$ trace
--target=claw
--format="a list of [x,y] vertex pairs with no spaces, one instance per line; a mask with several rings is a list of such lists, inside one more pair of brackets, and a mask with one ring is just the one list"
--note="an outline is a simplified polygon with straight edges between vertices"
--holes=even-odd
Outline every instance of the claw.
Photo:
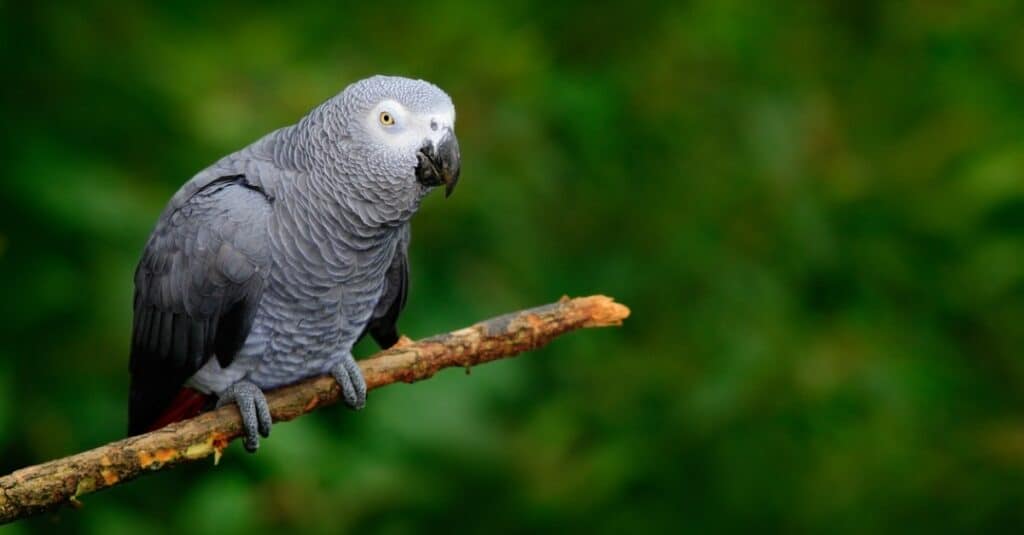
[[259,446],[259,436],[268,437],[272,426],[272,419],[266,398],[262,391],[253,383],[246,381],[239,381],[231,386],[222,393],[217,403],[217,408],[232,403],[237,406],[241,417],[245,436],[243,442],[245,449],[250,452],[255,452]]
[[362,409],[365,405],[366,397],[366,385],[361,370],[355,360],[351,355],[347,355],[331,371],[332,375],[341,387],[343,399],[348,406],[356,410]]

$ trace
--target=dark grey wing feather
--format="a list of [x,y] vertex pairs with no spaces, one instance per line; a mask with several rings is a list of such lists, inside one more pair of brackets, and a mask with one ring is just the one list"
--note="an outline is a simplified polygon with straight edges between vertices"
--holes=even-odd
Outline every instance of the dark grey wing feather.
[[185,381],[215,354],[223,367],[228,365],[247,337],[265,284],[268,264],[266,220],[270,213],[271,200],[240,174],[211,181],[182,203],[170,207],[162,216],[148,242],[135,274],[134,318],[130,362],[129,435],[146,431],[168,406]]
[[408,248],[409,242],[409,228],[407,224],[401,232],[395,255],[385,275],[385,289],[375,308],[374,314],[359,338],[363,338],[368,332],[382,349],[386,349],[394,345],[399,339],[397,324],[398,318],[405,306],[408,294],[409,278]]

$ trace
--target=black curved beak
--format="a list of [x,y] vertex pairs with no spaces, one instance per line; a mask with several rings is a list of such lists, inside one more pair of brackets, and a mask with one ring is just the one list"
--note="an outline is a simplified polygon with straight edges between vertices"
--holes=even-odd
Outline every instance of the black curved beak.
[[436,146],[427,140],[417,153],[418,163],[416,170],[416,179],[425,186],[434,186],[445,185],[445,197],[450,196],[459,179],[461,167],[461,159],[458,142],[452,130],[448,128],[445,135]]

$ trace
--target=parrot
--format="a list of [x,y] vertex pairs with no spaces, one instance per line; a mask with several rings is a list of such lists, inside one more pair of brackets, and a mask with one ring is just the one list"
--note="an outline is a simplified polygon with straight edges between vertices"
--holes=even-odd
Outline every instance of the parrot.
[[450,96],[432,82],[379,74],[353,83],[296,121],[219,160],[192,177],[171,197],[147,240],[134,275],[133,321],[129,363],[128,436],[140,434],[224,405],[236,404],[243,424],[243,445],[253,453],[270,433],[272,422],[265,391],[325,373],[337,380],[345,405],[358,411],[366,404],[366,383],[351,351],[355,343],[368,334],[384,349],[398,342],[397,320],[408,298],[410,221],[429,192],[443,185],[447,198],[459,182],[462,158],[455,132],[455,109]]

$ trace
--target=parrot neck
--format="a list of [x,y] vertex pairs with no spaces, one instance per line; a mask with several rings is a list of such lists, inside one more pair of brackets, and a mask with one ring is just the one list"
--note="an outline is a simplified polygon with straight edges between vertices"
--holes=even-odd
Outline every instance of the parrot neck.
[[410,187],[407,181],[398,177],[392,178],[368,171],[365,166],[356,165],[335,147],[324,147],[325,140],[344,138],[324,131],[324,121],[317,121],[311,114],[295,125],[279,130],[272,153],[276,164],[298,172],[295,180],[281,186],[285,195],[304,199],[301,205],[318,212],[332,214],[349,222],[347,227],[363,234],[371,234],[377,229],[390,231],[407,223],[419,208],[421,201],[430,190],[417,184]]
[[392,254],[402,227],[378,223],[373,219],[374,213],[366,206],[335,198],[313,188],[291,183],[282,190],[284,194],[275,198],[269,231],[276,237],[270,241],[278,246],[280,258],[290,258],[293,268],[316,270],[325,265],[327,275],[309,272],[306,281],[320,280],[329,286],[344,281],[352,282],[352,258],[357,257],[366,259]]

